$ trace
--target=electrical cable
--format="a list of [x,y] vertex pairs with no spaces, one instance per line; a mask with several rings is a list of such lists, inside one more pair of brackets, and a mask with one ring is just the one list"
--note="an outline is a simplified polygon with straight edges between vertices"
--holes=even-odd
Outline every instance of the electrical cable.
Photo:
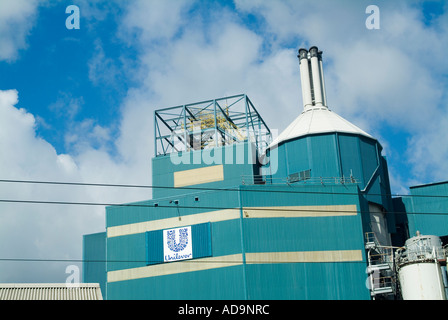
[[[357,193],[347,193],[327,192],[288,190],[272,190],[229,188],[213,188],[191,187],[182,187],[178,188],[166,186],[120,184],[90,183],[48,181],[26,180],[14,180],[0,179],[0,182],[5,183],[45,184],[50,185],[84,186],[101,187],[137,188],[168,189],[206,191],[228,191],[284,193],[321,194],[360,195]],[[171,206],[137,203],[118,204],[114,203],[86,202],[52,201],[26,200],[0,199],[0,202],[7,203],[40,204],[63,205],[103,206],[118,207],[128,207],[173,208],[197,209],[220,210],[231,209],[240,210],[240,208],[232,207],[217,207],[195,206],[171,205]],[[148,261],[100,260],[66,259],[32,259],[10,258],[0,258],[2,262],[12,261],[21,262],[84,262],[91,263],[98,262],[135,263],[148,263]],[[250,207],[249,210],[289,211],[324,212],[328,212],[328,210],[305,209],[291,209],[254,207]],[[401,214],[416,214],[447,215],[448,213],[440,212],[395,212],[393,211],[388,213]],[[389,195],[400,197],[418,197],[441,198],[448,198],[448,195]],[[354,210],[338,210],[337,213],[364,213],[364,211]],[[208,262],[197,260],[186,260],[190,262]],[[262,261],[253,261],[256,263],[265,263]],[[228,261],[221,261],[223,263],[233,263]],[[209,262],[216,263],[220,261],[211,261]],[[380,194],[369,194],[372,195],[382,195]]]
[[[95,260],[73,259],[49,259],[27,258],[0,258],[0,262],[51,262],[90,263],[145,263],[146,266],[151,266],[164,263],[165,262],[159,261],[133,260]],[[236,264],[243,264],[242,260],[240,261],[216,260],[201,260],[201,258],[196,259],[188,259],[184,260],[172,261],[173,262],[206,263],[210,263],[217,264],[215,263]],[[249,264],[260,263],[274,263],[269,260],[251,260]],[[295,263],[290,261],[280,261],[276,260],[275,263]],[[207,257],[202,258],[206,259]]]
[[[176,204],[174,205],[160,205],[137,203],[127,203],[123,204],[107,203],[85,202],[54,201],[25,200],[0,199],[0,203],[11,203],[34,204],[64,205],[100,206],[117,207],[126,207],[159,208],[167,208],[178,209],[178,208],[189,209],[224,210],[230,210],[228,209],[241,210],[237,207],[202,206],[188,206]],[[306,212],[334,212],[331,210],[306,209],[271,207],[243,207],[243,210],[269,211]],[[402,214],[416,214],[439,215],[448,215],[448,212],[411,212],[389,211],[387,213]],[[357,210],[337,210],[336,213],[349,213],[353,214],[364,213],[367,211]]]
[[[358,195],[358,193],[338,192],[303,191],[299,190],[274,190],[252,189],[240,189],[238,186],[233,188],[221,188],[199,187],[192,187],[186,186],[182,187],[166,186],[145,185],[125,184],[117,184],[95,183],[71,182],[48,181],[32,180],[22,180],[0,179],[0,183],[13,183],[36,184],[61,185],[78,186],[105,187],[135,188],[162,189],[190,190],[201,191],[228,191],[257,192],[284,193],[318,194],[352,195]],[[377,194],[371,193],[368,195],[375,196],[407,197],[448,198],[448,195],[421,195],[399,194]],[[290,184],[285,184],[283,185],[271,185],[275,187],[279,186],[282,187],[294,187]],[[257,185],[252,185],[256,188],[257,188]]]

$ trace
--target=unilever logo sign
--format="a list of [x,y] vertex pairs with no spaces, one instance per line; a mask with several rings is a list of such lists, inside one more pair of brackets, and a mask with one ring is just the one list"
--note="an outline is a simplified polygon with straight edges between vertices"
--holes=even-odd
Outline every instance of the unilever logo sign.
[[189,259],[193,259],[192,248],[191,226],[187,226],[189,227],[185,227],[163,230],[164,259],[164,262],[168,262]]

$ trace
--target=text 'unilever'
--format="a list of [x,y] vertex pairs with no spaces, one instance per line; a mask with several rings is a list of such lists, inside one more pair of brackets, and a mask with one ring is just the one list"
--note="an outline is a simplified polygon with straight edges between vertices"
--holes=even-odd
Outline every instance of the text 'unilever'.
[[180,260],[193,259],[192,246],[191,225],[186,227],[177,228],[165,230],[163,232],[164,258],[164,262],[176,261]]

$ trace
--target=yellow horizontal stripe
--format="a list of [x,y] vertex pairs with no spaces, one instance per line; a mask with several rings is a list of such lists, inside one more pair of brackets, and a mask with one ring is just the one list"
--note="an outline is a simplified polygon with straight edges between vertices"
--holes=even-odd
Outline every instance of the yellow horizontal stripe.
[[338,250],[334,251],[311,251],[289,252],[272,252],[250,253],[246,253],[246,263],[249,264],[283,263],[305,263],[339,262],[362,261],[362,254],[361,250]]
[[[243,257],[241,253],[231,255],[212,257],[159,264],[136,268],[112,271],[107,273],[107,282],[113,282],[168,275],[219,268],[234,266],[243,264]],[[272,252],[246,253],[246,264],[252,264],[297,263],[318,263],[341,262],[351,262],[362,261],[362,250],[336,250],[334,251],[307,251],[285,252]]]
[[239,209],[226,209],[224,210],[220,210],[183,216],[182,215],[180,221],[179,217],[175,217],[164,219],[154,220],[143,222],[110,227],[107,228],[107,237],[113,237],[133,234],[156,230],[172,228],[208,222],[213,222],[237,219],[240,217],[240,213]]
[[291,217],[315,217],[350,216],[357,215],[357,209],[356,205],[324,205],[320,206],[291,206],[269,207],[243,207],[243,217],[248,218],[261,218],[284,217],[286,218]]
[[143,278],[190,272],[234,266],[238,265],[242,265],[243,260],[242,258],[242,254],[234,254],[232,255],[220,256],[174,262],[153,265],[142,267],[107,272],[107,282],[113,282]]
[[[180,221],[178,217],[147,221],[111,227],[107,228],[107,237],[113,237],[127,235],[162,229],[173,228],[189,225],[207,222],[215,222],[236,219],[240,218],[239,209],[227,209],[182,216]],[[356,205],[325,205],[321,206],[292,206],[270,207],[243,207],[243,218],[272,218],[281,217],[285,218],[304,217],[322,217],[345,216],[352,216],[357,215],[357,209]]]
[[212,182],[224,180],[223,165],[216,165],[212,166],[194,169],[174,172],[174,187],[181,187]]

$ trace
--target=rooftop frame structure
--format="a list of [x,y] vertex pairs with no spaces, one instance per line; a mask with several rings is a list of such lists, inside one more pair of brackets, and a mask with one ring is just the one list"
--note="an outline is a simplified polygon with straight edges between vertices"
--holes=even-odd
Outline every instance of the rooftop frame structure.
[[246,94],[240,94],[220,98],[155,110],[154,115],[155,157],[176,152],[185,152],[229,145],[249,140],[255,144],[260,154],[264,152],[272,140],[272,136],[270,130]]

